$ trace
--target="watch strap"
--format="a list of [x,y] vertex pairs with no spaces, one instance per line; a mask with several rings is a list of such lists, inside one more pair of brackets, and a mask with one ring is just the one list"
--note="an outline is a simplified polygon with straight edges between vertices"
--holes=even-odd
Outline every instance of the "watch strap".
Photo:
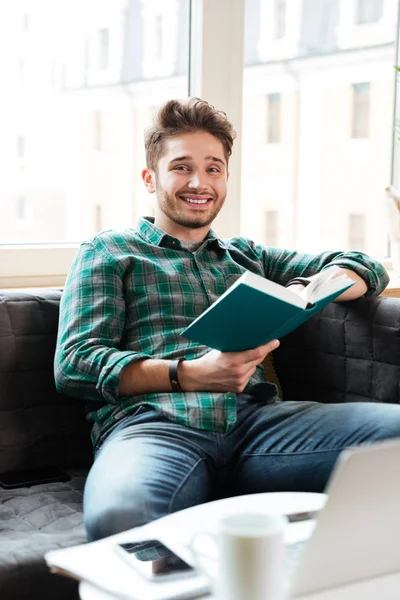
[[296,277],[292,279],[284,286],[287,287],[288,287],[292,285],[299,284],[304,285],[302,286],[307,287],[311,282],[311,280],[305,277]]
[[172,360],[170,361],[169,370],[169,376],[171,387],[173,392],[183,392],[183,391],[180,385],[178,375],[178,371],[179,363],[184,360],[186,359],[183,358],[179,358],[181,359]]

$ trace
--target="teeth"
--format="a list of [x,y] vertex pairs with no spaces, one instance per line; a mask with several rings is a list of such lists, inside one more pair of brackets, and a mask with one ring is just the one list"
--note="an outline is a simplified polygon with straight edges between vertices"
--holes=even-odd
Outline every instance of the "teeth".
[[208,199],[201,200],[184,197],[183,198],[184,200],[191,203],[200,204],[204,204],[208,202]]

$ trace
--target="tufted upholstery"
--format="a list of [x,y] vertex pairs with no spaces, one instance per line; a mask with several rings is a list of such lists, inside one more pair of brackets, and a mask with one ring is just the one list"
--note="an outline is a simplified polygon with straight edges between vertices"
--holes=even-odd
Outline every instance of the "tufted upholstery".
[[0,472],[51,464],[72,468],[87,468],[91,463],[91,448],[88,435],[90,429],[84,418],[84,404],[57,393],[54,385],[53,362],[58,322],[60,291],[53,290],[35,294],[20,292],[0,293]]
[[322,312],[281,341],[281,346],[274,354],[274,364],[283,389],[283,399],[312,400],[328,403],[363,401],[374,401],[392,403],[400,403],[400,299],[378,297],[362,299],[346,303],[328,305]]
[[[88,429],[82,404],[57,393],[53,380],[53,360],[58,320],[58,308],[61,292],[56,290],[35,292],[0,292],[0,471],[51,464],[63,467],[73,475],[70,482],[43,485],[11,491],[0,490],[0,600],[61,599],[78,599],[77,583],[50,573],[43,560],[43,554],[50,549],[81,543],[85,540],[82,518],[82,495],[85,478],[92,459]],[[345,304],[330,304],[322,313],[282,340],[280,348],[274,353],[275,366],[282,386],[284,399],[312,399],[327,402],[362,400],[399,403],[400,397],[400,299],[371,298]]]

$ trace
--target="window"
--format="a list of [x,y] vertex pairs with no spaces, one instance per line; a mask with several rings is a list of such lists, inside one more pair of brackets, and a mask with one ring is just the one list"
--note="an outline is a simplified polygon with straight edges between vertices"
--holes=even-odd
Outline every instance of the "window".
[[278,93],[274,93],[267,96],[266,105],[266,121],[267,125],[266,132],[266,140],[268,144],[280,143],[281,129],[281,95]]
[[359,251],[364,252],[366,247],[366,214],[350,214],[348,228],[349,226],[349,234],[348,246],[349,250]]
[[99,69],[107,69],[109,66],[109,28],[103,28],[98,31],[99,51]]
[[22,158],[25,156],[25,149],[26,151],[25,144],[25,136],[21,135],[18,135],[17,138],[17,157]]
[[[0,3],[0,17],[7,49],[1,59],[2,101],[7,108],[2,121],[0,141],[0,197],[2,201],[0,229],[0,286],[10,286],[14,276],[19,285],[61,285],[79,241],[90,236],[99,224],[96,205],[102,206],[101,228],[134,227],[139,215],[153,211],[152,200],[143,188],[139,173],[144,163],[143,130],[149,123],[149,109],[172,97],[184,97],[189,92],[204,97],[226,112],[239,132],[231,164],[229,200],[215,229],[224,237],[239,233],[265,244],[267,212],[279,211],[279,245],[310,252],[349,247],[349,215],[364,214],[369,227],[365,234],[365,251],[381,257],[388,253],[386,215],[381,203],[382,189],[391,179],[393,116],[395,82],[393,65],[400,63],[396,55],[397,16],[388,20],[386,7],[394,7],[397,0],[385,0],[385,20],[379,3],[374,2],[373,17],[383,22],[377,42],[375,27],[350,27],[357,19],[367,21],[372,13],[357,0],[309,0],[277,3],[273,0],[245,0],[245,16],[242,2],[219,0],[215,3],[179,0],[138,0],[93,4],[92,0],[76,2],[44,0],[29,4],[30,21],[29,36],[20,34],[27,3],[15,3],[11,12],[8,3]],[[369,82],[371,93],[368,102],[368,144],[353,142],[353,81]],[[345,27],[363,32],[362,43],[351,39],[351,49],[339,42],[340,8],[351,4]],[[33,216],[24,227],[16,227],[16,199],[25,194]],[[48,85],[50,64],[65,65],[68,89]],[[28,137],[23,161],[19,158],[16,139],[22,132]],[[94,113],[101,107],[103,122],[96,133]],[[36,101],[20,87],[31,84]],[[34,242],[43,247],[16,247]],[[161,20],[154,21],[155,15],[163,15],[163,40]],[[284,43],[272,43],[282,34]],[[108,148],[96,154],[93,147]],[[51,55],[42,52],[43,48],[51,48]],[[62,83],[61,72],[53,78]]]
[[[29,3],[29,36],[22,35],[27,3],[18,1],[11,12],[8,4],[0,3],[0,21],[2,25],[3,41],[10,51],[3,53],[0,63],[0,77],[3,83],[2,102],[6,109],[1,116],[0,155],[2,159],[0,171],[0,195],[2,208],[0,222],[0,287],[18,285],[62,285],[78,244],[100,230],[112,228],[119,229],[135,226],[140,215],[152,213],[153,197],[146,192],[140,176],[144,163],[143,132],[150,122],[150,111],[171,97],[184,97],[188,94],[189,34],[190,3],[179,0],[139,0],[94,4],[92,0],[77,2],[42,0]],[[144,43],[145,15],[141,11],[153,5],[153,14],[167,15],[167,21],[158,20],[155,31],[152,24],[152,44],[162,56],[168,48],[168,73],[144,75]],[[32,87],[32,93],[22,93],[21,84]],[[43,52],[43,48],[51,48],[51,53]],[[159,39],[164,25],[164,38]]]
[[155,60],[161,60],[163,55],[164,34],[163,33],[163,18],[160,14],[155,16],[154,22],[155,34],[154,40],[155,48]]
[[103,121],[102,116],[103,116],[101,111],[95,111],[93,114],[93,149],[96,151],[101,151],[103,148]]
[[25,85],[26,83],[26,62],[23,58],[18,61],[18,79],[21,86]]
[[280,40],[280,39],[284,38],[286,31],[286,11],[287,7],[286,4],[286,0],[275,0],[274,7],[274,21],[275,25],[274,30],[274,36],[276,40]]
[[356,13],[356,24],[364,24],[378,21],[383,15],[383,0],[357,0]]
[[29,13],[26,13],[22,15],[22,29],[26,31],[30,30],[31,20],[30,16],[31,17]]
[[370,83],[360,83],[358,84],[353,84],[352,89],[352,121],[351,138],[369,138],[370,104]]
[[274,247],[278,247],[279,245],[278,241],[279,237],[279,212],[276,210],[268,210],[265,214],[265,238],[264,243],[269,246]]
[[26,197],[22,195],[17,197],[16,201],[15,214],[16,218],[18,221],[22,221],[26,219],[27,214],[27,206]]
[[[367,9],[355,0],[307,0],[287,3],[285,43],[288,39],[298,40],[291,48],[291,60],[273,44],[264,44],[262,56],[258,51],[261,41],[271,37],[274,1],[268,0],[258,3],[247,0],[246,4],[245,27],[242,139],[241,234],[261,243],[265,241],[266,229],[257,216],[279,209],[279,246],[303,252],[322,252],[328,249],[347,249],[356,242],[371,256],[385,257],[388,253],[388,231],[385,206],[382,200],[385,186],[391,184],[394,98],[396,81],[393,65],[400,64],[396,54],[397,18],[385,21],[380,29],[365,27],[360,35],[353,35],[348,46],[341,44],[341,28],[355,30],[353,10],[359,9],[365,16]],[[364,215],[365,225],[356,225],[352,215]],[[385,0],[385,8],[395,11],[396,0]],[[373,16],[379,18],[382,3],[374,3]],[[399,148],[397,161],[400,174],[400,141],[394,146]],[[259,18],[269,10],[269,20]],[[350,236],[349,230],[365,232]],[[344,12],[350,5],[350,15]]]
[[95,223],[95,233],[101,232],[103,228],[102,212],[102,207],[100,204],[96,204],[94,208],[95,210],[94,225]]

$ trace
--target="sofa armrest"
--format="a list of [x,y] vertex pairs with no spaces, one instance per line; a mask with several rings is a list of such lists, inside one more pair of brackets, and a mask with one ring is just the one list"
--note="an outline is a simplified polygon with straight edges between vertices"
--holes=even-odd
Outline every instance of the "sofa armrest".
[[281,346],[274,353],[274,363],[283,391],[283,398],[289,400],[311,400],[329,403],[361,401],[372,401],[392,403],[400,403],[400,298],[369,297],[346,303],[332,303],[317,315],[292,333],[281,340]]
[[61,292],[57,290],[45,290],[36,292],[5,292],[0,290],[0,472],[37,467],[47,464],[67,468],[87,468],[92,462],[89,425],[86,421],[84,403],[59,394],[54,385],[53,364],[57,333]]

